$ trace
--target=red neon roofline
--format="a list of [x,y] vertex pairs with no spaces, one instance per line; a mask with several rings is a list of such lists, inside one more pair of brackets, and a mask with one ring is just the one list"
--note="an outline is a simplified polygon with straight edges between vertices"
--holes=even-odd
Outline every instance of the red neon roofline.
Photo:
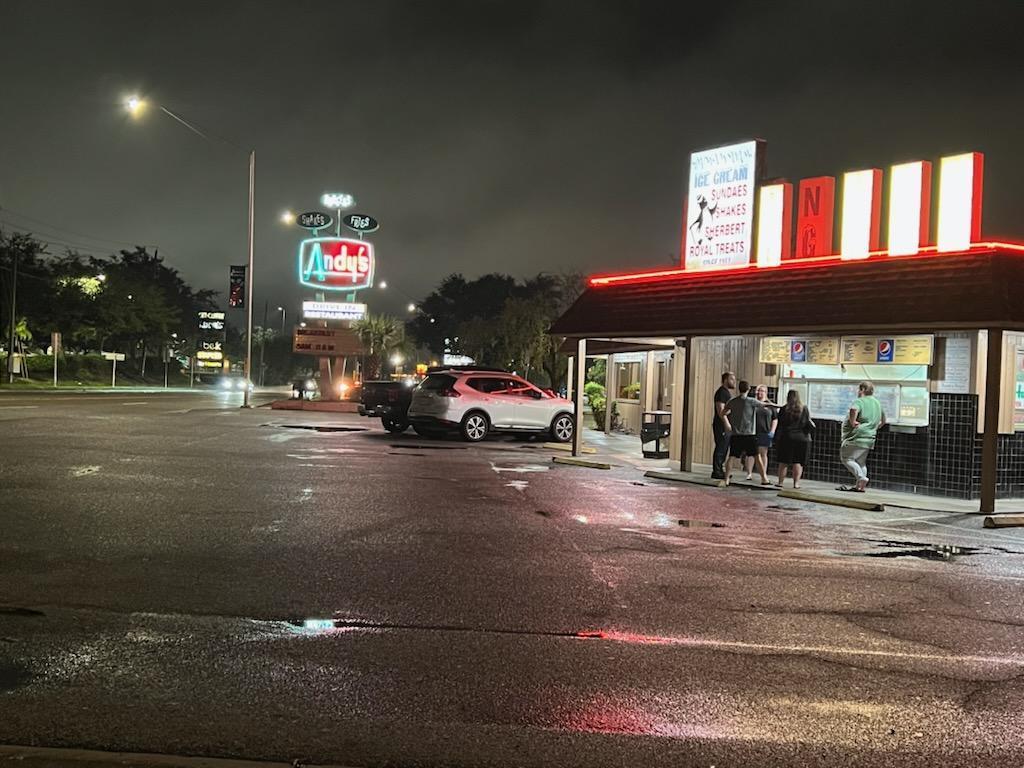
[[[751,270],[768,272],[783,269],[800,269],[824,266],[845,262],[839,254],[828,256],[787,260],[778,265],[770,267],[758,267],[755,263],[723,269],[691,270],[676,268],[639,272],[610,274],[593,276],[588,279],[588,284],[593,287],[630,282],[650,282],[682,277],[691,278],[746,272]],[[968,250],[956,252],[944,252],[942,256],[965,254],[981,250],[1007,250],[1024,254],[1024,244],[998,241],[972,243]],[[888,257],[888,250],[871,251],[866,259],[855,259],[847,260],[853,263],[880,256],[895,259],[911,259],[938,256],[937,246],[922,246],[918,254],[895,256]]]

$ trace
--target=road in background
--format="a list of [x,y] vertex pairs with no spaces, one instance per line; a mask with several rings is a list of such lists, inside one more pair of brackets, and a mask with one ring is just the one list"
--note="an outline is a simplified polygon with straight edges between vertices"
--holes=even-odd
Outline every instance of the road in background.
[[240,393],[0,396],[0,521],[0,743],[361,764],[481,765],[1012,765],[1024,763],[1024,604],[1024,535],[979,529],[977,518],[906,511],[868,513],[781,500],[773,494],[658,483],[627,467],[606,472],[551,464],[551,453],[538,444],[493,439],[480,446],[386,434],[376,422],[351,416],[239,409]]

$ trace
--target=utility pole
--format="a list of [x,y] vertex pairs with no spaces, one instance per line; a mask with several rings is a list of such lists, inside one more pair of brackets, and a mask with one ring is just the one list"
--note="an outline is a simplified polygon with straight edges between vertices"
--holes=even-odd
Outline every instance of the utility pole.
[[8,354],[7,358],[8,368],[8,383],[13,385],[14,377],[14,352],[16,337],[16,290],[18,273],[19,253],[17,249],[13,247],[12,252],[12,267],[10,301],[10,314],[9,335]]

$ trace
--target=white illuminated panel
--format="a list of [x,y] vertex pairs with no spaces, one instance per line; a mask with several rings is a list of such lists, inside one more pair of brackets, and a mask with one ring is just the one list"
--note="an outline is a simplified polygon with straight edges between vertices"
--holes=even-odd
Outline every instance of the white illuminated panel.
[[357,320],[365,317],[367,308],[365,303],[319,301],[303,301],[303,317],[307,319],[338,320]]
[[878,216],[878,185],[877,180],[880,172],[876,169],[844,173],[843,181],[841,220],[841,232],[840,253],[842,259],[858,259],[867,257],[872,249],[877,246]]
[[959,155],[943,157],[940,162],[939,194],[937,232],[937,251],[944,252],[968,250],[972,242],[980,239],[982,162],[983,156],[979,153],[967,153]]
[[927,238],[928,225],[930,177],[930,163],[919,161],[893,165],[890,174],[888,233],[888,252],[890,256],[908,255],[917,254]]
[[786,191],[784,184],[763,185],[759,190],[756,250],[758,267],[769,267],[781,264],[785,239]]

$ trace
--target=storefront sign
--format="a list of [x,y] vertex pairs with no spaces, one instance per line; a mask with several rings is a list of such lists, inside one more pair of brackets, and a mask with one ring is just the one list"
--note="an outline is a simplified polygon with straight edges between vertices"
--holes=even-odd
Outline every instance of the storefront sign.
[[366,303],[342,302],[312,301],[303,301],[302,308],[304,319],[337,320],[356,320],[364,318],[368,309]]
[[194,363],[197,368],[222,368],[225,363],[223,348],[226,341],[225,313],[221,311],[199,311],[198,316],[198,331],[194,356]]
[[835,197],[835,178],[830,175],[800,180],[797,205],[798,206],[796,255],[798,259],[831,255],[833,251],[833,240]]
[[372,242],[331,237],[305,239],[301,242],[298,255],[300,284],[321,290],[337,290],[352,291],[373,287],[374,258]]
[[379,229],[379,224],[377,220],[370,216],[362,214],[355,213],[349,214],[342,218],[342,223],[348,228],[354,231],[362,233],[370,233]]
[[757,247],[756,251],[757,267],[778,266],[782,261],[790,259],[792,255],[792,201],[793,189],[792,184],[784,182],[776,184],[765,185],[760,188],[758,203]]
[[1015,430],[1024,430],[1024,348],[1017,347],[1015,356],[1016,362],[1015,374],[1014,419],[1014,426]]
[[880,241],[880,228],[882,173],[879,168],[844,173],[843,181],[841,217],[840,253],[841,259],[858,259],[867,258],[871,251],[878,250]]
[[358,355],[363,353],[362,346],[354,332],[346,328],[331,329],[325,328],[306,328],[296,327],[293,333],[293,352],[300,354],[331,356]]
[[942,340],[944,348],[943,357],[944,362],[942,376],[936,380],[935,385],[936,392],[954,394],[969,394],[971,390],[971,357],[972,343],[970,338],[947,337]]
[[804,363],[826,365],[835,365],[839,363],[840,341],[838,337],[801,338],[797,337],[765,337],[761,339],[759,362],[782,365],[794,363]]
[[971,243],[978,241],[981,235],[983,157],[981,153],[974,152],[942,158],[940,162],[937,237],[937,248],[939,252],[961,251],[969,248]]
[[890,171],[889,194],[888,242],[890,256],[915,254],[928,242],[931,180],[931,162],[917,161],[893,165]]
[[296,218],[296,223],[303,228],[313,230],[319,230],[330,226],[332,222],[331,216],[322,212],[311,211],[299,214]]
[[742,266],[750,263],[753,232],[755,189],[759,177],[760,159],[760,142],[749,141],[693,153],[690,160],[684,239],[684,264],[687,270],[701,270]]
[[840,363],[862,365],[891,364],[906,365],[931,365],[934,337],[930,335],[921,335],[880,337],[868,336],[843,336],[841,342]]

